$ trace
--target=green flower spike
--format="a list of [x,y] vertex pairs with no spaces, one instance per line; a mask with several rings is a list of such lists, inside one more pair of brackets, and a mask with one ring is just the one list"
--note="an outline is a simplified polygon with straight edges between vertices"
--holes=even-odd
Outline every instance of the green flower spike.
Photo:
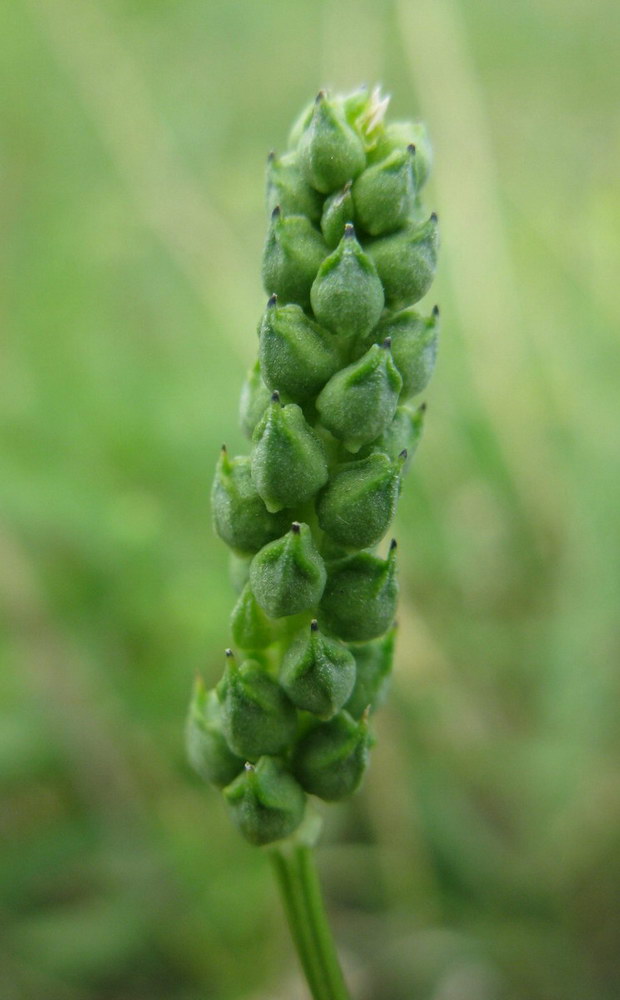
[[342,238],[336,249],[321,265],[311,289],[311,303],[318,322],[343,338],[365,337],[377,323],[384,307],[384,292],[374,264],[357,241],[353,225],[349,221],[345,226]]
[[387,690],[392,667],[395,643],[396,625],[384,637],[364,644],[350,647],[355,659],[356,667],[356,679],[354,688],[345,706],[347,712],[355,719],[360,719],[368,708],[372,714],[383,703]]
[[307,182],[318,191],[324,194],[328,194],[343,186],[347,181],[358,176],[365,167],[365,155],[363,142],[359,136],[348,124],[341,108],[337,103],[330,100],[322,90],[316,98],[311,117],[300,137],[298,148],[298,160],[301,171]]
[[364,88],[339,97],[322,92],[298,117],[283,155],[270,154],[267,166],[267,209],[271,216],[263,255],[262,278],[269,300],[259,324],[259,357],[243,385],[240,413],[242,431],[251,439],[250,457],[220,456],[212,495],[215,530],[230,547],[230,576],[238,596],[229,625],[243,661],[238,667],[229,651],[225,675],[211,694],[197,684],[187,727],[188,755],[197,772],[222,789],[234,823],[251,844],[268,844],[313,1000],[346,1000],[347,992],[324,918],[310,852],[321,822],[306,793],[328,801],[344,799],[357,789],[367,766],[370,745],[369,720],[384,696],[392,665],[397,595],[395,541],[384,559],[373,552],[393,521],[403,476],[423,433],[424,408],[405,403],[425,389],[434,368],[438,329],[437,309],[428,318],[412,308],[427,293],[435,271],[438,243],[437,216],[429,215],[419,196],[430,170],[431,153],[425,128],[420,122],[385,122],[388,101],[378,89]]
[[187,756],[192,767],[204,781],[222,787],[228,784],[239,774],[243,767],[243,759],[235,755],[229,747],[222,730],[221,707],[215,691],[207,691],[202,678],[196,677],[185,730]]
[[250,569],[250,583],[257,602],[270,617],[276,619],[312,609],[320,600],[326,583],[326,569],[322,558],[317,549],[307,524],[293,522],[290,531],[281,538],[264,547],[253,559]]
[[340,366],[340,357],[333,336],[307,317],[299,305],[293,304],[278,306],[277,295],[271,295],[259,329],[260,342],[259,357],[264,380],[271,389],[283,392],[295,402],[301,403],[315,396]]
[[349,796],[358,788],[367,766],[371,741],[365,716],[357,723],[346,711],[342,711],[330,721],[317,725],[299,742],[294,751],[292,763],[293,772],[300,784],[306,791],[327,801],[335,801]]
[[310,627],[305,626],[293,641],[283,658],[280,674],[280,682],[292,702],[298,707],[326,719],[332,717],[345,703],[351,694],[355,681],[356,674],[354,657],[342,643],[321,634],[317,620],[312,620]]
[[386,533],[395,515],[400,489],[400,478],[406,451],[396,463],[381,453],[373,454],[366,458],[340,466],[335,471],[316,502],[319,524],[332,540],[345,547],[357,549],[371,547],[377,544]]
[[227,664],[225,673],[216,690],[221,704],[222,729],[227,742],[232,751],[245,760],[255,761],[264,754],[278,754],[287,748],[295,736],[297,721],[295,709],[279,685],[271,678],[257,661],[251,659],[238,666],[231,650],[226,650]]
[[328,576],[320,606],[319,620],[322,628],[346,642],[364,642],[378,637],[384,633],[393,621],[398,597],[398,585],[396,575],[396,543],[393,539],[386,561],[364,551],[344,558],[329,565]]
[[260,650],[269,646],[277,639],[277,628],[268,618],[256,600],[249,584],[246,583],[231,614],[231,631],[235,644],[245,650]]
[[280,536],[285,529],[290,518],[269,512],[252,482],[250,458],[243,456],[230,459],[224,445],[216,469],[211,499],[215,531],[227,544],[241,553],[255,553],[268,542]]
[[300,174],[296,154],[288,153],[279,157],[270,152],[267,164],[267,190],[266,195],[267,209],[270,215],[278,206],[283,214],[305,216],[313,223],[319,223],[322,212],[322,196],[308,184]]
[[437,216],[434,212],[423,225],[412,224],[390,235],[384,236],[370,242],[367,247],[368,254],[372,257],[384,287],[386,305],[393,309],[400,309],[413,304],[423,297],[429,289],[435,273],[439,241]]
[[393,418],[402,386],[402,380],[391,357],[390,342],[387,338],[381,346],[374,345],[358,360],[332,377],[318,397],[316,403],[323,425],[337,438],[343,441],[347,449],[355,454],[363,445],[371,442],[384,431]]
[[314,227],[307,217],[299,215],[284,216],[278,205],[272,212],[270,228],[264,250],[262,275],[264,288],[267,294],[276,293],[283,303],[296,302],[305,309],[310,306],[310,289],[327,250],[321,235]]
[[262,756],[256,765],[247,762],[244,771],[223,791],[234,823],[249,842],[257,846],[268,844],[288,836],[299,826],[304,814],[306,797],[301,787],[290,774],[281,760],[275,757]]
[[437,352],[439,317],[439,307],[435,306],[430,317],[424,317],[412,309],[406,309],[387,318],[381,322],[376,332],[378,340],[384,337],[390,337],[392,348],[392,356],[403,382],[400,399],[404,400],[421,392],[425,389],[434,371]]
[[299,406],[295,404],[281,406],[279,392],[273,391],[271,403],[255,430],[253,437],[253,451],[251,461],[252,479],[269,512],[273,513],[304,502],[313,496],[325,483],[328,477],[327,461],[323,445],[307,423]]
[[358,178],[353,187],[353,199],[355,206],[356,219],[362,228],[372,236],[377,236],[394,231],[406,223],[413,210],[416,192],[415,187],[414,164],[416,150],[414,145],[410,144],[404,150],[398,149],[391,153],[386,159],[375,165],[370,167]]

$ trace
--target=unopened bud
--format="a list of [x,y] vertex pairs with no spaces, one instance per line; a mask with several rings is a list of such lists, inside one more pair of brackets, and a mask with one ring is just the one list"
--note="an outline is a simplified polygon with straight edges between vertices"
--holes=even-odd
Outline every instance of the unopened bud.
[[403,150],[396,150],[381,162],[367,168],[356,180],[352,191],[356,217],[361,227],[372,236],[393,232],[405,223],[410,216],[413,209],[415,196],[414,164],[416,147],[410,146]]
[[349,180],[355,178],[365,167],[365,153],[362,140],[347,122],[341,107],[321,92],[316,99],[312,115],[300,137],[298,147],[298,161],[305,178],[312,187],[324,194],[328,194],[341,187]]
[[341,708],[350,696],[355,680],[355,660],[347,648],[341,643],[324,635],[319,631],[317,622],[313,621],[310,629],[306,626],[302,629],[289,647],[283,659],[280,674],[280,682],[291,700],[298,708],[311,712],[323,718],[330,718]]
[[306,798],[303,790],[287,769],[283,761],[275,757],[263,756],[255,766],[249,765],[224,791],[233,821],[245,838],[251,843],[257,846],[268,844],[288,836],[294,832],[303,818]]
[[437,352],[438,332],[438,312],[434,310],[428,318],[421,315],[411,308],[395,314],[382,321],[376,332],[377,339],[387,337],[391,340],[393,359],[403,381],[400,399],[404,400],[421,392],[426,388],[434,370]]
[[390,308],[399,309],[413,304],[423,297],[429,289],[435,273],[439,243],[437,218],[433,213],[428,221],[420,225],[408,225],[395,233],[378,238],[368,243],[367,252],[372,257],[384,287],[386,304]]
[[323,425],[352,452],[358,451],[362,445],[369,443],[382,433],[393,418],[402,384],[401,378],[392,360],[388,342],[383,346],[374,345],[357,361],[342,370],[332,377],[318,397],[316,403]]
[[250,581],[255,598],[270,618],[276,619],[312,609],[318,604],[325,586],[326,572],[324,563],[313,541],[309,526],[294,521],[290,531],[281,538],[264,547],[253,559],[250,569]]
[[297,722],[296,711],[280,686],[263,668],[256,660],[250,659],[238,666],[232,656],[228,656],[225,675],[216,687],[222,708],[222,728],[228,744],[235,754],[245,759],[254,761],[264,754],[278,754],[289,745],[295,734]]
[[269,513],[252,480],[250,458],[242,455],[230,460],[225,448],[222,448],[215,475],[211,498],[214,526],[217,533],[229,546],[242,553],[255,553],[268,542],[279,537],[286,528],[287,520],[286,516]]
[[270,155],[267,166],[267,191],[266,195],[267,209],[270,215],[278,205],[283,215],[287,216],[292,215],[307,216],[313,224],[320,221],[322,210],[322,199],[319,193],[307,183],[300,170],[295,153],[287,153],[281,156]]
[[401,463],[391,461],[385,454],[378,453],[358,461],[345,464],[337,468],[318,498],[317,509],[319,524],[332,540],[343,546],[356,549],[369,548],[378,543],[385,534],[395,515],[400,488]]
[[268,618],[256,600],[248,582],[243,589],[231,614],[231,630],[234,642],[240,648],[246,650],[258,650],[268,647],[277,639],[277,629]]
[[347,642],[364,642],[378,637],[384,633],[394,619],[398,595],[395,550],[393,546],[386,561],[366,552],[360,552],[332,563],[329,567],[328,576],[320,606],[319,622],[326,630]]
[[296,215],[284,216],[277,207],[272,214],[271,220],[263,255],[263,284],[267,294],[276,293],[281,303],[296,302],[305,309],[310,305],[310,289],[320,266],[327,252],[327,248],[320,233],[314,228],[308,218]]
[[275,393],[270,406],[255,431],[253,440],[254,446],[251,460],[253,481],[268,510],[273,512],[302,503],[316,493],[325,483],[328,475],[327,462],[323,445],[307,423],[299,406],[292,404],[281,406]]
[[270,388],[285,392],[294,402],[303,402],[315,396],[340,366],[340,357],[333,337],[305,315],[300,306],[293,304],[281,306],[270,301],[260,326],[260,361],[264,379]]
[[374,641],[350,647],[356,662],[356,680],[352,693],[345,706],[348,713],[355,719],[360,719],[368,708],[373,713],[383,702],[387,689],[393,661],[396,629],[392,628],[384,637]]
[[335,251],[322,262],[311,290],[311,302],[314,313],[319,322],[343,338],[365,337],[376,324],[382,312],[384,303],[384,292],[375,265],[359,244],[352,225],[346,225],[343,236]]
[[365,720],[356,723],[346,711],[342,711],[329,721],[319,724],[301,739],[294,751],[292,763],[294,775],[305,790],[327,801],[337,801],[350,795],[358,788],[368,763],[370,738]]
[[243,769],[243,760],[234,754],[227,743],[222,730],[221,708],[215,691],[207,691],[202,679],[197,677],[194,687],[185,730],[186,748],[189,763],[202,779],[219,787],[226,785]]
[[331,249],[335,248],[343,237],[346,223],[355,223],[354,208],[350,182],[348,182],[343,189],[332,194],[325,200],[321,220],[321,227],[327,246]]

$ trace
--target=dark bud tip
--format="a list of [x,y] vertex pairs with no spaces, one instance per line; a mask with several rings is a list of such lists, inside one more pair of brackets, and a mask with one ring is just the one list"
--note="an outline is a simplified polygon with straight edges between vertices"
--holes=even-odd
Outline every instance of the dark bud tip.
[[280,217],[281,213],[281,209],[280,205],[276,205],[273,210],[271,216],[272,220],[276,220]]
[[433,212],[430,217],[430,221],[434,223],[438,223],[438,216],[436,212]]
[[349,222],[345,224],[344,231],[344,236],[347,238],[355,238],[355,230],[353,224]]
[[427,404],[428,403],[424,402],[419,406],[419,412],[424,413],[426,412],[427,408]]
[[432,315],[436,318],[438,318],[440,314],[439,306],[435,305],[432,310]]
[[408,454],[407,449],[403,449],[399,454],[399,459],[403,461],[406,461]]
[[318,622],[315,618],[311,622],[310,627],[312,632],[317,632],[319,629]]
[[276,306],[277,302],[277,295],[278,294],[274,293],[269,297],[267,304],[268,308],[271,308]]
[[415,155],[416,151],[416,148],[415,144],[411,143],[407,145],[407,152],[411,155]]
[[230,648],[226,648],[225,653],[226,658],[230,659],[235,657],[232,649]]
[[291,531],[295,534],[299,534],[300,532],[300,523],[295,521],[291,525]]
[[271,401],[274,403],[279,403],[280,401],[280,394],[278,390],[274,390],[271,395]]
[[227,449],[226,444],[222,444],[221,448],[221,452],[224,454],[228,453],[227,452]]
[[393,538],[390,543],[390,552],[394,551],[397,547],[397,542],[395,538]]
[[381,346],[387,350],[390,350],[392,342],[391,337],[386,337]]
[[315,103],[318,104],[322,102],[326,97],[326,91],[324,90],[320,90],[317,95],[315,99]]
[[244,769],[248,772],[254,772],[255,768],[255,765],[248,761],[246,761],[244,765]]
[[268,154],[267,159],[268,163],[270,163],[274,161],[276,157],[276,154],[274,150],[271,150]]

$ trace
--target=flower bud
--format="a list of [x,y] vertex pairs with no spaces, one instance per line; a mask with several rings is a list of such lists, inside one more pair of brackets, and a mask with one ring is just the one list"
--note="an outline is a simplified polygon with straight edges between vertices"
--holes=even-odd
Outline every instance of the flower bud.
[[334,193],[325,200],[321,220],[321,228],[327,246],[332,249],[336,247],[343,236],[346,224],[355,222],[354,208],[350,182],[348,182],[343,189]]
[[403,400],[422,392],[431,378],[435,365],[437,351],[439,311],[435,306],[430,317],[423,317],[411,308],[406,309],[387,318],[381,322],[376,332],[377,340],[390,337],[392,356],[403,382],[400,398]]
[[255,553],[268,542],[280,536],[290,520],[286,515],[269,513],[252,480],[250,457],[240,456],[231,460],[224,446],[217,464],[211,497],[214,526],[217,534],[231,547],[242,553]]
[[295,404],[280,405],[278,392],[272,394],[272,402],[254,432],[253,441],[254,446],[251,459],[252,479],[268,510],[273,512],[302,503],[314,495],[324,484],[328,478],[327,462],[323,445],[306,422],[300,407]]
[[258,360],[248,374],[241,389],[239,418],[241,428],[244,434],[251,439],[254,430],[264,413],[271,399],[271,392],[265,384],[262,377]]
[[358,451],[363,444],[369,443],[382,433],[393,418],[402,384],[401,378],[391,357],[388,340],[382,346],[374,345],[358,360],[333,376],[321,392],[316,401],[322,424],[352,452]]
[[294,751],[292,763],[293,774],[306,791],[328,801],[340,800],[352,794],[358,788],[368,763],[370,740],[366,719],[356,723],[347,712],[342,711],[329,721],[319,724],[301,739]]
[[343,644],[319,633],[317,620],[313,620],[310,627],[305,626],[288,648],[282,662],[280,674],[280,683],[293,703],[299,708],[313,713],[324,718],[330,718],[344,705],[352,691],[355,680],[355,661],[353,656]]
[[256,846],[268,844],[288,836],[299,826],[304,814],[306,798],[300,786],[287,770],[283,762],[276,757],[262,756],[256,765],[246,764],[244,771],[224,791],[233,821],[246,839]]
[[302,175],[297,162],[296,154],[290,152],[280,156],[269,154],[267,166],[267,182],[266,201],[269,215],[278,205],[285,216],[295,215],[308,217],[312,223],[318,223],[321,218],[323,200],[318,192],[309,185]]
[[437,216],[433,213],[427,222],[421,225],[408,225],[395,233],[375,239],[367,245],[368,254],[372,257],[384,287],[386,304],[389,308],[398,309],[413,304],[425,295],[430,287],[435,273],[439,241]]
[[393,420],[379,437],[360,451],[360,456],[366,457],[370,454],[383,453],[393,460],[403,457],[404,461],[402,472],[406,472],[417,449],[422,433],[426,406],[423,404],[414,411],[406,405],[397,407]]
[[253,559],[250,569],[250,582],[257,601],[270,618],[276,619],[311,609],[317,605],[325,588],[326,574],[325,565],[314,543],[308,525],[294,522],[290,530],[281,538],[264,547]]
[[430,173],[432,165],[432,150],[426,126],[422,121],[414,122],[396,122],[387,124],[375,147],[369,156],[369,160],[374,163],[386,158],[395,150],[401,150],[410,145],[414,145],[416,150],[413,166],[416,190],[420,190],[426,182]]
[[232,652],[228,650],[226,672],[216,688],[221,705],[222,728],[228,744],[234,752],[245,760],[255,760],[263,754],[277,754],[286,749],[294,737],[297,725],[296,710],[277,682],[253,659],[246,660],[241,666],[237,666]]
[[339,560],[330,565],[326,584],[321,602],[319,619],[322,628],[347,642],[362,642],[379,637],[385,632],[393,620],[396,608],[398,593],[396,574],[395,544],[393,540],[387,560],[381,559],[367,552],[361,552]]
[[356,132],[348,124],[341,108],[321,91],[316,99],[312,115],[300,137],[298,147],[298,159],[301,171],[310,185],[323,194],[328,194],[341,187],[350,179],[355,178],[365,167],[365,154],[363,142]]
[[234,644],[245,650],[257,650],[265,648],[272,644],[277,638],[277,628],[268,618],[256,600],[249,584],[246,584],[237,601],[231,615],[231,628]]
[[233,753],[227,743],[222,731],[221,709],[215,691],[207,692],[203,680],[198,676],[194,686],[185,730],[186,748],[189,763],[202,779],[219,787],[226,785],[234,779],[242,770],[244,761]]
[[296,302],[303,308],[308,308],[310,304],[310,289],[320,266],[327,252],[327,248],[320,234],[305,216],[284,216],[278,207],[273,211],[263,255],[263,286],[268,294],[276,293],[283,303]]
[[303,402],[315,396],[327,381],[340,368],[340,357],[333,337],[305,315],[301,307],[295,304],[279,306],[275,297],[271,296],[259,330],[260,338],[259,358],[264,379],[270,388],[285,392],[294,402]]
[[360,549],[369,548],[378,543],[385,534],[395,515],[400,488],[401,461],[392,462],[385,454],[377,453],[358,461],[347,463],[337,468],[318,498],[317,507],[319,525],[332,540],[345,547]]
[[392,666],[396,631],[395,626],[383,638],[361,645],[350,647],[356,662],[356,681],[352,692],[345,706],[347,712],[355,719],[360,719],[368,708],[372,713],[382,704],[385,697]]
[[411,145],[403,150],[396,150],[381,162],[367,168],[356,180],[352,190],[357,221],[364,230],[373,236],[392,232],[405,224],[413,209],[415,197],[415,185],[413,164],[415,157],[415,147]]
[[364,337],[374,328],[383,310],[384,300],[383,288],[375,267],[356,239],[353,226],[348,223],[345,227],[344,234],[335,251],[323,261],[311,289],[310,297],[313,310],[318,322],[343,338]]

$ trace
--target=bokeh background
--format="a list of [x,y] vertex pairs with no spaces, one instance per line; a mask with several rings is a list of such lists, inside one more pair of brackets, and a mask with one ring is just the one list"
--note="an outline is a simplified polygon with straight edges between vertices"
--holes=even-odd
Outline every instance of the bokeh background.
[[236,417],[239,387],[256,349],[255,327],[264,303],[258,268],[264,231],[263,170],[269,148],[282,149],[291,119],[322,85],[345,88],[379,80],[392,95],[392,115],[424,117],[434,138],[437,166],[426,203],[439,212],[444,240],[439,274],[427,305],[441,303],[444,331],[425,435],[398,514],[402,588],[400,644],[391,700],[377,719],[379,741],[364,789],[350,805],[330,808],[318,863],[355,1000],[615,1000],[620,994],[619,573],[620,162],[620,11],[616,0],[498,3],[486,0],[8,0],[0,6],[2,189],[0,428],[0,783],[0,994],[3,1000],[285,1000],[305,997],[266,857],[233,834],[218,794],[199,785],[183,761],[182,726],[193,673],[218,678],[233,597],[226,578],[226,550],[211,533],[208,497],[217,447],[244,448]]

